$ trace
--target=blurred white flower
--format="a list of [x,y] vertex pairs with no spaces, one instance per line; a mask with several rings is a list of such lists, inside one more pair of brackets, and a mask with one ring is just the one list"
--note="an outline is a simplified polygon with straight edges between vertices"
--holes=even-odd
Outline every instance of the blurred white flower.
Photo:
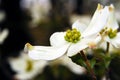
[[21,8],[22,6],[23,8],[28,10],[29,12],[30,10],[30,14],[32,18],[32,23],[33,25],[37,25],[40,21],[45,20],[45,18],[47,18],[51,8],[51,5],[50,0],[22,0],[21,4]]
[[109,80],[111,79],[105,76],[107,75],[104,75],[101,80]]
[[0,44],[2,44],[6,38],[7,38],[9,34],[9,30],[7,29],[2,29],[4,30],[0,31]]
[[4,11],[0,11],[0,22],[2,22],[5,18],[6,16]]
[[50,62],[50,66],[51,64],[54,68],[54,65],[62,65],[70,69],[73,73],[78,74],[83,74],[87,71],[86,70],[85,68],[80,66],[73,62],[72,61],[68,56],[62,56],[62,57],[57,59]]
[[47,61],[40,60],[38,61],[33,60],[28,57],[28,55],[22,52],[20,56],[16,58],[9,58],[8,60],[12,69],[17,73],[13,76],[17,79],[20,80],[30,80],[39,74],[42,73],[42,72],[47,64]]
[[114,8],[115,7],[111,4],[110,6],[106,6],[109,8],[110,12],[110,14],[107,22],[104,28],[104,29],[101,30],[100,34],[102,38],[102,42],[105,42],[103,41],[108,42],[116,48],[120,48],[120,32],[117,31],[119,27],[118,23],[115,17]]
[[[87,28],[84,24],[83,24],[78,21],[80,20],[77,20],[74,24],[73,22],[72,29],[73,30],[68,30],[65,32],[57,32],[51,35],[50,40],[50,42],[51,46],[33,46],[28,43],[25,45],[25,49],[28,50],[28,53],[31,58],[37,60],[41,59],[46,60],[52,60],[60,57],[64,55],[65,53],[67,56],[71,56],[76,55],[80,51],[90,46],[95,46],[92,44],[94,44],[99,41],[100,41],[100,37],[99,39],[97,33],[100,33],[98,32],[102,30],[101,29],[105,26],[109,13],[109,11],[108,7],[103,8],[100,4],[99,4],[96,11],[95,12],[95,13],[90,23],[90,26],[89,24]],[[96,27],[97,25],[97,29],[94,29],[94,27]]]
[[17,73],[13,76],[17,79],[20,80],[28,80],[32,79],[38,75],[38,74],[42,73],[44,69],[46,66],[50,66],[54,67],[54,65],[61,65],[65,66],[65,67],[70,69],[73,73],[78,74],[84,74],[86,72],[85,68],[82,67],[72,62],[72,60],[66,56],[64,56],[60,58],[53,61],[48,61],[50,62],[41,60],[38,61],[30,59],[27,54],[26,54],[22,52],[20,56],[15,58],[9,58],[8,60],[12,69]]

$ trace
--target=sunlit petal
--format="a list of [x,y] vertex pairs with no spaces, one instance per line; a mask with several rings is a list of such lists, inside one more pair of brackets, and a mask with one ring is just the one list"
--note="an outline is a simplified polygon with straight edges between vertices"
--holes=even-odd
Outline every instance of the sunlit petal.
[[110,13],[106,27],[108,27],[114,29],[118,29],[119,27],[118,23],[116,19],[114,11],[115,11],[114,8],[114,6],[112,5],[109,6]]
[[114,38],[112,39],[111,39],[107,36],[105,39],[106,41],[110,43],[116,48],[120,48],[120,32],[116,34],[118,35]]
[[69,42],[66,42],[64,38],[65,32],[55,32],[57,33],[53,33],[50,38],[50,42],[51,46],[57,47],[67,44]]
[[83,39],[79,41],[79,42],[71,44],[71,45],[68,50],[67,55],[70,56],[74,56],[75,55],[80,51],[88,47],[87,42],[90,40]]
[[61,64],[69,68],[73,73],[78,74],[84,74],[86,70],[84,69],[86,68],[80,67],[82,66],[75,64],[77,63],[72,62],[72,61],[68,56],[64,56],[62,57],[61,58]]
[[87,36],[94,34],[96,34],[100,32],[106,24],[109,14],[109,10],[107,5],[106,7],[98,12],[96,13],[98,14],[95,13],[94,15],[97,15],[96,17],[95,19],[93,15],[93,18],[93,20],[91,21],[89,26],[88,27],[84,32],[83,35],[84,37]]
[[101,39],[102,39],[100,35],[95,35],[97,36],[91,36],[91,40],[88,44],[90,49],[91,48],[96,48],[98,44],[99,45],[101,41]]
[[57,48],[59,47],[55,48],[57,47],[52,47],[38,46],[33,46],[33,49],[29,50],[28,53],[31,58],[37,60],[43,59],[44,60],[52,60],[60,57],[65,54],[68,48],[69,44],[65,45],[62,45],[64,46]]
[[77,20],[77,21],[73,23],[72,28],[76,28],[78,30],[82,33],[87,27],[86,25],[80,22],[80,20]]
[[[75,44],[76,43],[72,44],[71,44],[70,48],[68,50],[67,55],[70,56],[76,55],[78,53],[82,50],[88,47],[92,48],[93,47],[91,46],[96,47],[96,45],[100,42],[101,38],[100,36],[96,35],[91,35],[93,36],[89,36],[82,39],[77,43]],[[92,42],[93,44],[94,45],[91,44]]]

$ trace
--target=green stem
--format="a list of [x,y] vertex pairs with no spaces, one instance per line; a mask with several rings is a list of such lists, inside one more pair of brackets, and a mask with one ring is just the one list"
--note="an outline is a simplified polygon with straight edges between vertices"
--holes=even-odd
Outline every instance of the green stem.
[[111,43],[107,42],[106,54],[110,53],[109,52],[110,44]]
[[84,55],[84,51],[80,51],[82,57],[83,57],[87,67],[93,79],[93,80],[97,80],[93,70],[90,65],[90,63],[87,58],[85,54]]
[[[110,56],[109,53],[110,43],[108,41],[107,43],[106,54],[105,52],[106,56]],[[107,68],[106,71],[106,80],[109,80],[109,68]]]

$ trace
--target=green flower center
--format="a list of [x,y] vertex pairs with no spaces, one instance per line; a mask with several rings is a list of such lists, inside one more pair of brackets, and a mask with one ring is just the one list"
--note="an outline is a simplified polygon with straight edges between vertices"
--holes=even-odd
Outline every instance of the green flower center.
[[33,68],[33,62],[31,60],[27,60],[26,63],[27,64],[26,67],[26,71],[28,72],[32,70]]
[[78,30],[77,32],[77,29],[73,28],[75,29],[69,30],[66,31],[66,35],[64,37],[66,41],[74,43],[78,42],[80,39],[81,34]]
[[104,36],[108,35],[110,39],[111,38],[112,40],[112,38],[116,37],[117,33],[117,32],[116,28],[114,31],[112,28],[109,28],[105,27],[105,28],[101,30],[100,34],[103,36]]
[[108,34],[109,38],[113,38],[116,37],[117,33],[117,30],[114,30],[110,28],[108,31]]

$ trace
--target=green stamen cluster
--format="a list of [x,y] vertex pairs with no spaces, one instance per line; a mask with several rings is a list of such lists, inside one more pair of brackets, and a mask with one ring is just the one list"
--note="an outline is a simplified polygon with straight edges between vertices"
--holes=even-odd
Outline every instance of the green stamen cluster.
[[33,69],[33,65],[32,61],[28,60],[27,60],[26,64],[27,62],[26,71],[30,72],[28,71],[31,71]]
[[100,34],[103,36],[104,36],[108,35],[110,39],[111,37],[111,39],[115,37],[116,37],[117,33],[117,30],[112,30],[114,29],[110,28],[105,27],[105,28],[101,30]]
[[100,32],[101,35],[103,35],[107,33],[107,27],[104,27]]
[[79,31],[76,30],[78,29],[73,28],[75,29],[69,30],[66,31],[66,35],[64,37],[66,41],[74,43],[78,42],[80,39],[80,37],[81,35]]
[[113,38],[116,37],[117,33],[117,30],[114,30],[110,28],[108,31],[108,34],[109,38]]

